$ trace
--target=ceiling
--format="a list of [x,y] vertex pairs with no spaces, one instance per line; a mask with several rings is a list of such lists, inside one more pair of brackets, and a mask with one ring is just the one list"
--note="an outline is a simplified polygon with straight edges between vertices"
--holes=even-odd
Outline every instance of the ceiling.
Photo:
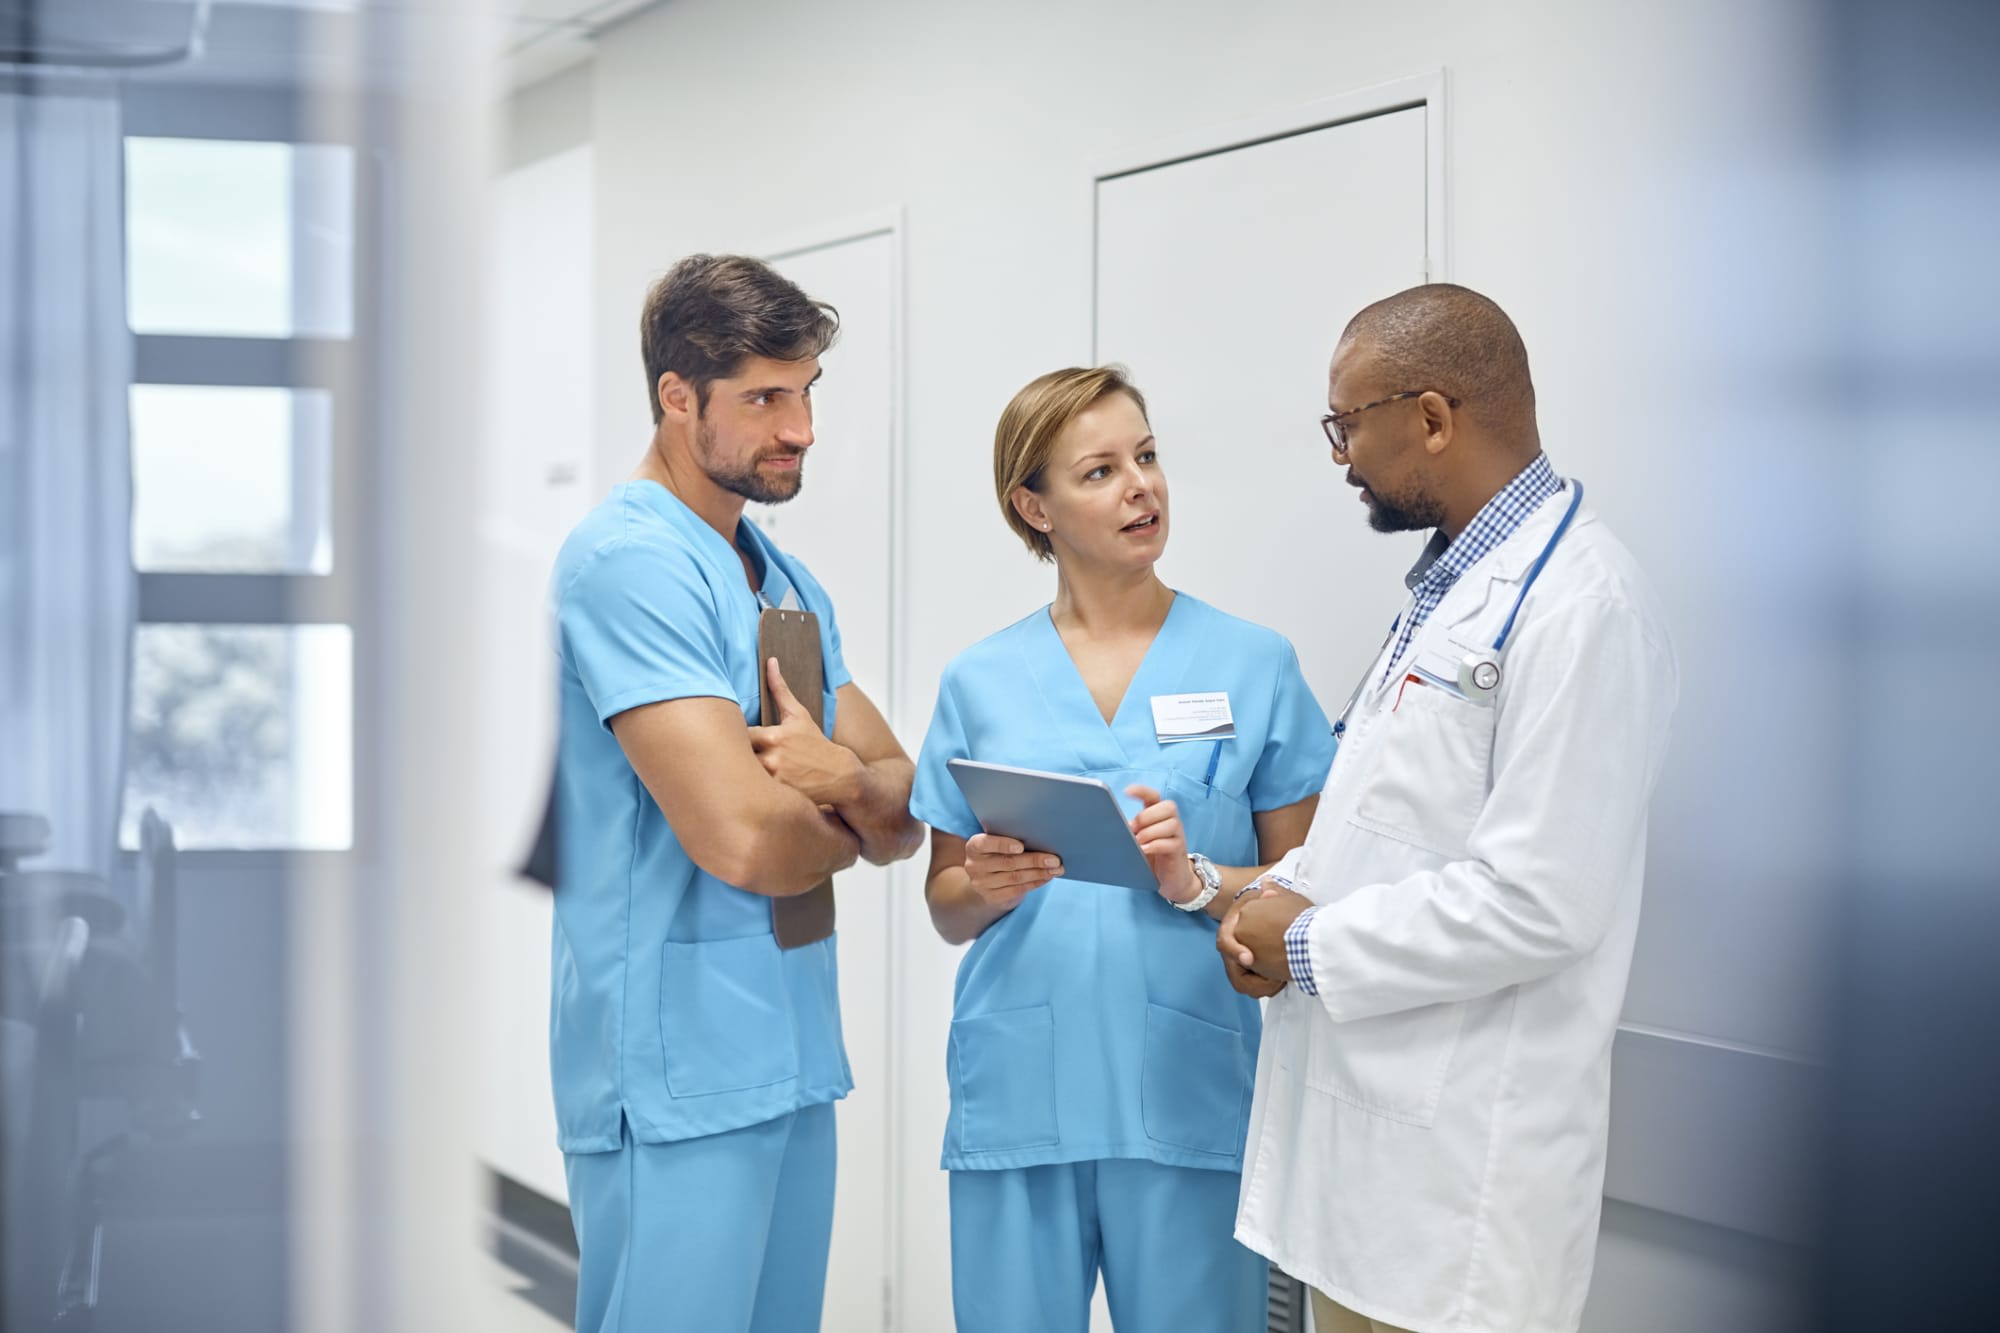
[[[27,0],[0,0],[0,48],[43,50],[57,63],[94,59],[120,65],[173,55],[193,45],[194,54],[130,70],[127,77],[156,82],[278,86],[373,85],[423,77],[414,65],[426,43],[441,35],[490,45],[501,64],[504,87],[516,89],[589,59],[596,35],[610,25],[664,0],[212,0]],[[365,35],[367,59],[355,55],[357,39]]]

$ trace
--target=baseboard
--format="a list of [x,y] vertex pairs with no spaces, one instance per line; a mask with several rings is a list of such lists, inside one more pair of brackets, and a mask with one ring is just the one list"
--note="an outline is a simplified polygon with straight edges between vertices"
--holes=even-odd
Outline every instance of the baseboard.
[[577,1290],[578,1250],[567,1206],[500,1172],[489,1169],[492,1205],[491,1243],[496,1258],[526,1281],[516,1293],[552,1318],[573,1324]]

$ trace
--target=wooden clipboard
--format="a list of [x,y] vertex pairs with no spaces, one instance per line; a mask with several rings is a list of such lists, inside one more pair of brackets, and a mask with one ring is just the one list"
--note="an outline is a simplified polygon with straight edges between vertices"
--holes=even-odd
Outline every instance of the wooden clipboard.
[[[810,611],[765,609],[760,616],[758,631],[758,670],[761,724],[772,725],[778,721],[766,674],[766,663],[775,656],[787,686],[824,731],[824,670],[818,616]],[[798,948],[830,937],[836,924],[833,882],[831,876],[803,894],[772,899],[773,930],[782,949]]]

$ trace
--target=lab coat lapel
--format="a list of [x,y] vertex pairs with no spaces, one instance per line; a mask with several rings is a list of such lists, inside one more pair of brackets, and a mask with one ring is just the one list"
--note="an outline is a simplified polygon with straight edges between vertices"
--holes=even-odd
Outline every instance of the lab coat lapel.
[[[1467,572],[1442,600],[1418,637],[1442,647],[1441,638],[1463,643],[1468,648],[1491,643],[1518,598],[1527,573],[1541,555],[1569,507],[1573,494],[1567,487],[1544,501],[1516,531]],[[1590,521],[1589,513],[1579,512],[1571,531]]]

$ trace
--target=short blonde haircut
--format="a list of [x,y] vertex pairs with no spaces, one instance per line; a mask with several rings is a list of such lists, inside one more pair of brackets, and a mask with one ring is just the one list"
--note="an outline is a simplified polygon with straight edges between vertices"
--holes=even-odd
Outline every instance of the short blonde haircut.
[[1109,365],[1095,368],[1071,367],[1043,374],[1018,391],[1001,414],[994,436],[994,475],[997,497],[1006,523],[1042,562],[1054,558],[1049,536],[1029,525],[1013,504],[1011,496],[1020,487],[1039,492],[1043,473],[1059,437],[1075,418],[1112,394],[1125,394],[1147,415],[1145,398],[1130,381],[1124,366]]

